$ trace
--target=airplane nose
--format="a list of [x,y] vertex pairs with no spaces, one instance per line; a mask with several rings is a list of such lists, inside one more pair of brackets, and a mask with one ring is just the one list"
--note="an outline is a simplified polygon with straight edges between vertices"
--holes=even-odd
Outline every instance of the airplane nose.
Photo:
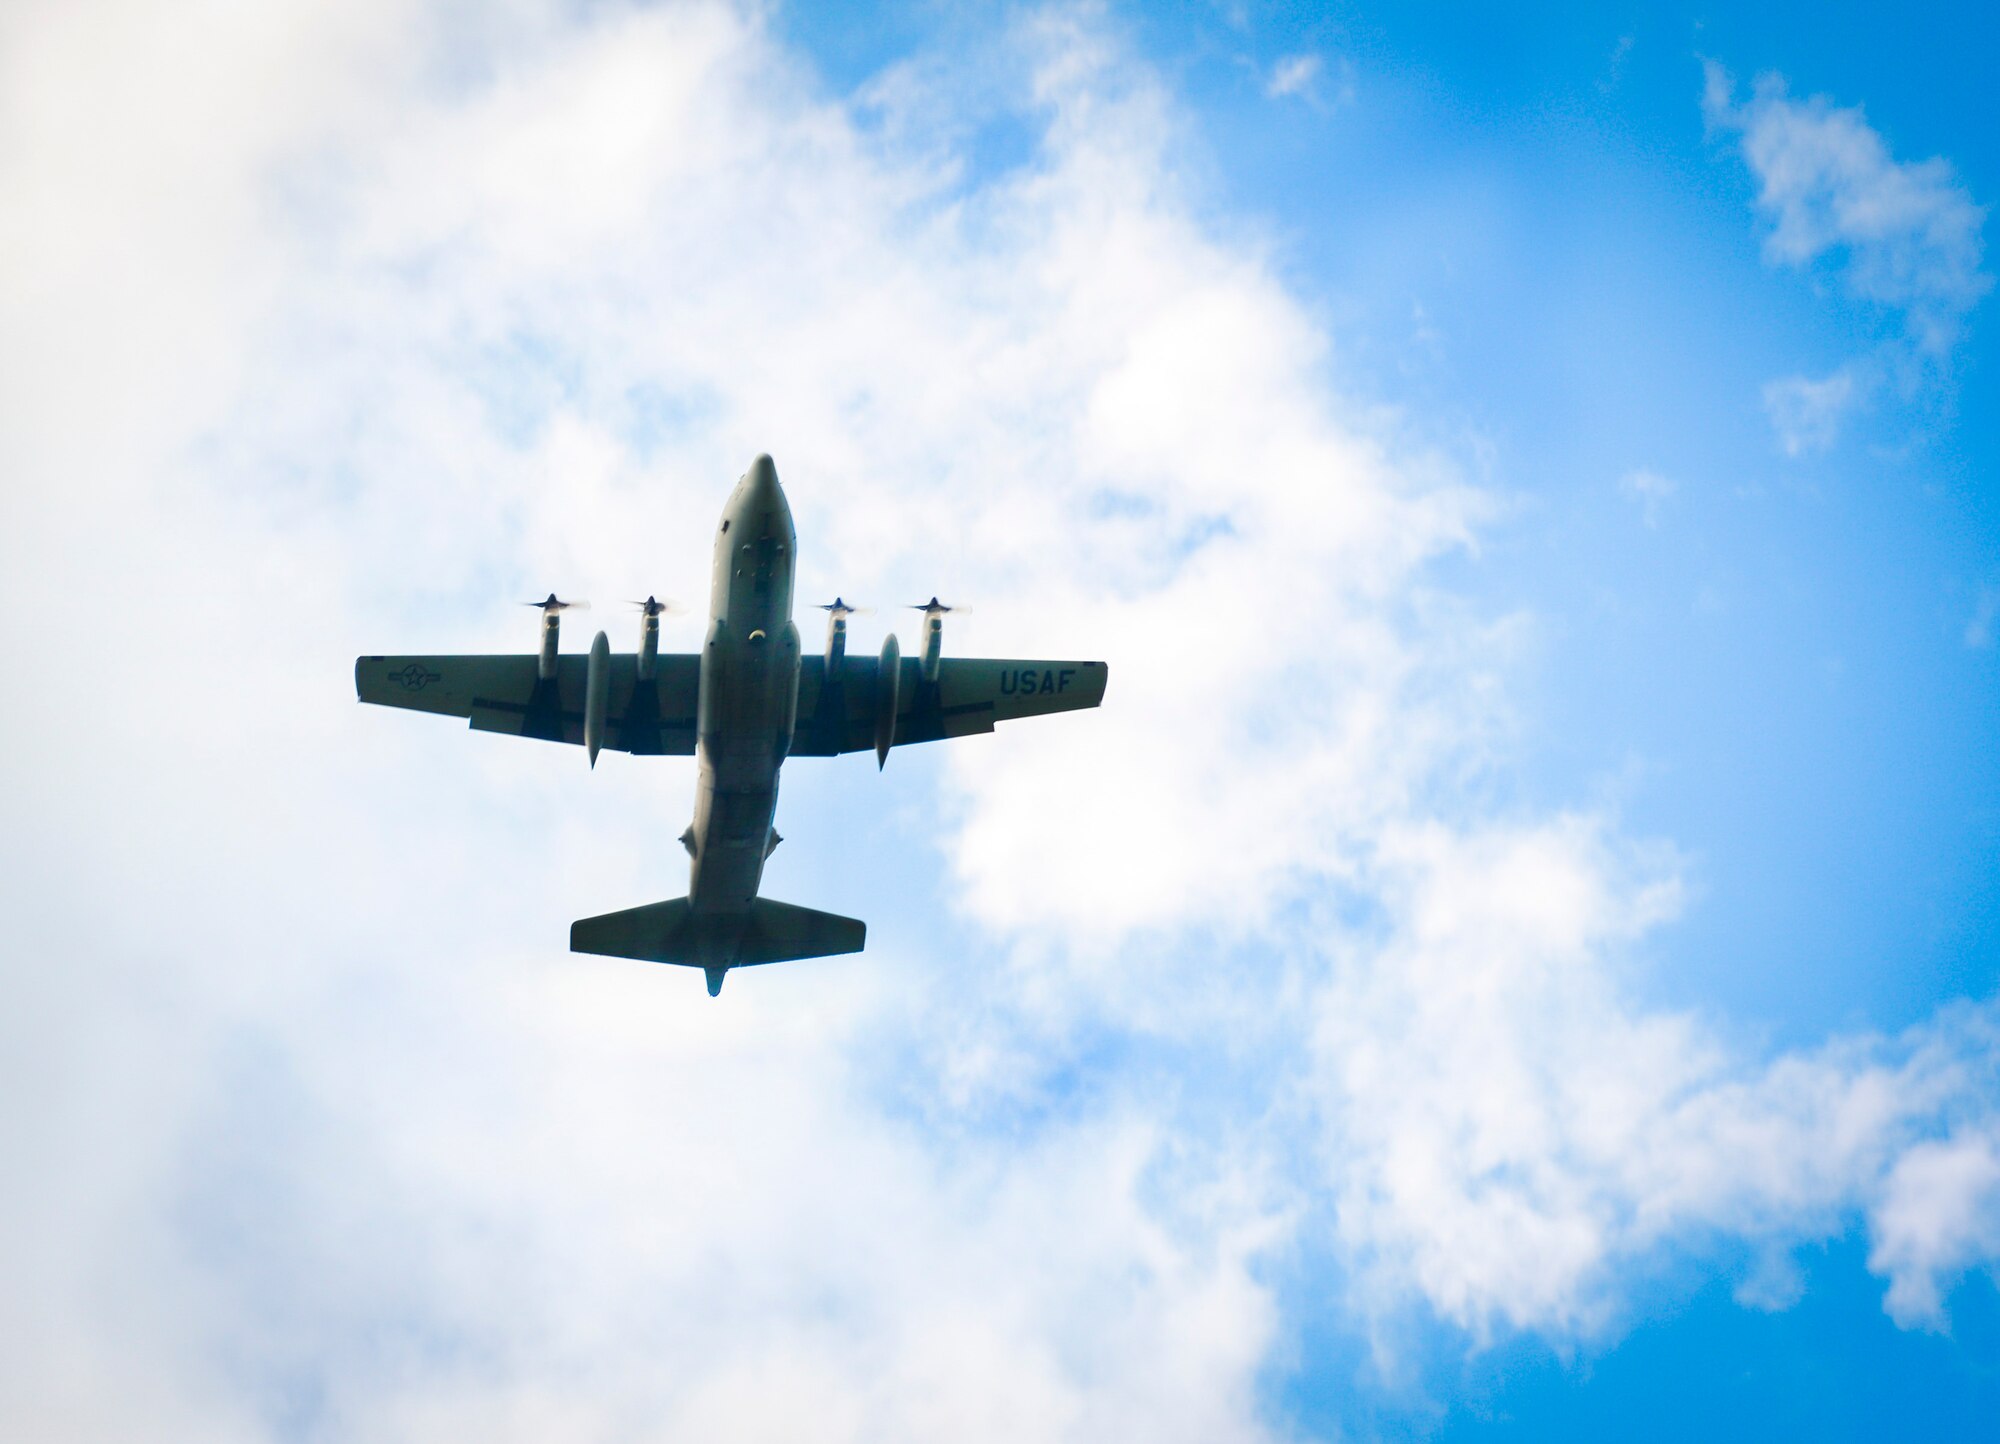
[[782,529],[789,528],[791,519],[788,502],[779,483],[774,463],[768,454],[759,454],[752,462],[743,479],[741,490],[742,503],[748,515],[762,519],[756,523],[761,527],[776,525]]

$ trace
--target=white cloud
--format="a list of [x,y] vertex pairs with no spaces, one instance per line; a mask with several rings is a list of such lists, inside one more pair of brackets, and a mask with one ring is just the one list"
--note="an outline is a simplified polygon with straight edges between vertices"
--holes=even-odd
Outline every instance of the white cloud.
[[1303,101],[1317,108],[1327,105],[1346,106],[1355,100],[1355,71],[1352,61],[1338,56],[1330,68],[1324,56],[1313,51],[1281,56],[1263,77],[1264,94],[1272,100],[1293,99]]
[[1817,380],[1798,375],[1766,383],[1763,392],[1765,408],[1783,452],[1790,458],[1830,450],[1837,442],[1842,426],[1865,396],[1856,368],[1849,366]]
[[[1363,411],[1329,387],[1325,337],[1254,253],[1209,234],[1175,188],[1173,103],[1093,22],[1043,16],[995,66],[1044,135],[1031,165],[969,187],[936,157],[872,138],[755,24],[729,8],[436,10],[306,7],[248,27],[189,23],[182,69],[156,65],[145,6],[10,13],[0,187],[0,377],[20,405],[1,434],[7,598],[81,597],[54,621],[91,643],[38,652],[36,690],[68,705],[0,716],[14,827],[2,840],[11,935],[3,1147],[22,1186],[0,1198],[5,1433],[363,1437],[712,1437],[717,1432],[886,1437],[1258,1437],[1257,1381],[1278,1343],[1272,1245],[1317,1233],[1337,1241],[1367,1317],[1421,1305],[1476,1331],[1510,1324],[1570,1336],[1614,1311],[1623,1267],[1669,1239],[1719,1230],[1782,1246],[1865,1213],[1898,1316],[1924,1322],[1951,1277],[1991,1259],[1974,1153],[1995,1097],[1987,1013],[1763,1063],[1735,1057],[1698,1019],[1648,1011],[1623,983],[1626,953],[1679,906],[1678,862],[1583,816],[1500,821],[1467,811],[1508,726],[1501,684],[1513,629],[1425,590],[1425,563],[1469,544],[1491,509],[1409,420]],[[568,918],[677,891],[686,768],[581,759],[350,705],[348,662],[368,647],[519,648],[519,599],[552,586],[698,595],[713,508],[748,454],[774,450],[801,522],[802,595],[976,595],[982,649],[1112,658],[1105,710],[873,766],[787,771],[788,802],[834,819],[780,851],[773,892],[835,907],[842,852],[893,833],[879,861],[921,917],[939,873],[963,925],[876,921],[865,957],[741,978],[712,1006],[692,979],[561,952]],[[1109,1068],[1067,1087],[1105,1036],[1206,1065]]]
[[[1877,1242],[1870,1265],[1890,1279],[1889,1308],[1904,1323],[1935,1318],[1941,1285],[1972,1264],[1993,1264],[1993,1209],[1977,1161],[1994,1124],[2000,1019],[1989,1006],[1892,1040],[1851,1038],[1758,1065],[1734,1056],[1698,1018],[1635,1007],[1619,977],[1631,944],[1680,905],[1675,859],[1622,852],[1597,823],[1570,817],[1542,825],[1456,832],[1434,827],[1392,840],[1381,857],[1389,924],[1373,942],[1356,942],[1316,1002],[1315,1073],[1335,1231],[1357,1263],[1365,1307],[1389,1308],[1412,1291],[1480,1337],[1502,1327],[1590,1333],[1619,1316],[1621,1271],[1673,1238],[1719,1234],[1759,1244],[1767,1259],[1796,1243],[1837,1233],[1862,1212]],[[1762,1301],[1783,1284],[1767,1262],[1746,1286]],[[1940,1150],[1955,1161],[1947,1168],[1922,1162]]]
[[1597,88],[1604,93],[1609,93],[1617,88],[1636,43],[1634,35],[1627,34],[1619,37],[1612,50],[1606,69],[1606,76],[1598,82]]
[[2000,1254],[2000,1133],[1989,1122],[1986,1128],[1913,1147],[1898,1160],[1886,1179],[1885,1196],[1876,1212],[1875,1243],[1869,1266],[1892,1277],[1886,1306],[1899,1323],[1941,1326],[1943,1319],[1941,1289],[1969,1267],[1981,1263],[1991,1270]]
[[1624,474],[1619,483],[1620,492],[1634,499],[1640,506],[1647,527],[1656,527],[1661,508],[1678,491],[1678,484],[1671,478],[1647,468],[1640,468]]
[[1266,94],[1274,99],[1308,93],[1323,70],[1323,59],[1315,53],[1301,53],[1280,58],[1273,66],[1266,83]]
[[1975,203],[1946,160],[1898,161],[1859,108],[1839,108],[1825,97],[1794,101],[1777,74],[1760,75],[1749,98],[1738,104],[1731,75],[1714,61],[1704,61],[1703,115],[1711,130],[1733,134],[1758,185],[1757,208],[1769,224],[1765,253],[1772,262],[1806,270],[1826,261],[1852,296],[1885,308],[1899,320],[1901,334],[1822,379],[1795,376],[1772,381],[1764,388],[1764,402],[1784,454],[1795,457],[1832,448],[1843,425],[1888,377],[1906,394],[1923,388],[1949,356],[1968,315],[1992,287],[1992,278],[1982,269],[1985,208]]
[[1749,99],[1737,105],[1729,72],[1712,61],[1705,63],[1704,115],[1711,127],[1738,134],[1744,159],[1759,183],[1758,207],[1772,225],[1765,247],[1772,260],[1799,267],[1837,253],[1842,276],[1854,294],[1904,312],[1911,336],[1920,348],[1937,354],[1951,347],[1964,316],[1992,287],[1982,268],[1984,208],[1975,203],[1944,159],[1899,162],[1859,108],[1838,108],[1825,96],[1795,102],[1778,75],[1760,76]]
[[1966,646],[1977,650],[1992,646],[1994,623],[2000,616],[2000,586],[1982,585],[1978,589],[1972,613],[1965,626],[1963,637]]

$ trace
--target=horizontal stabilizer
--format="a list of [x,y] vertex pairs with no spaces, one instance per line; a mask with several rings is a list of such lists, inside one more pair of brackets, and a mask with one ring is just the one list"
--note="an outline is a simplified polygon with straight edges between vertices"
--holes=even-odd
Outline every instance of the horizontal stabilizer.
[[572,951],[691,966],[704,966],[696,948],[688,899],[681,898],[581,919],[571,925],[570,947]]
[[572,924],[570,944],[572,951],[705,968],[714,974],[726,968],[858,952],[865,946],[866,924],[859,920],[766,899],[753,900],[747,915],[696,918],[684,897],[583,919]]
[[736,959],[735,965],[761,964],[863,951],[867,925],[859,920],[771,900],[755,899]]

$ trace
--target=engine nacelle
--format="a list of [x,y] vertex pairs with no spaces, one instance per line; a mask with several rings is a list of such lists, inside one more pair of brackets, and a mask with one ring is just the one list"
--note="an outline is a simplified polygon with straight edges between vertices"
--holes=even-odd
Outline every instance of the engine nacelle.
[[583,601],[563,601],[551,592],[544,600],[525,604],[541,610],[542,622],[537,674],[541,682],[551,681],[557,676],[561,612],[572,609],[588,609],[588,603]]
[[944,615],[954,610],[952,606],[943,603],[934,595],[928,602],[915,605],[913,609],[923,612],[925,632],[920,655],[920,675],[925,683],[934,684],[938,681],[942,646],[942,628]]
[[556,676],[560,634],[560,607],[544,606],[538,662],[538,678],[544,681],[552,680]]
[[925,622],[925,637],[921,658],[921,672],[924,682],[936,683],[939,675],[942,641],[943,608],[926,611]]
[[876,707],[874,739],[879,771],[886,763],[886,758],[893,743],[900,701],[901,666],[900,645],[892,632],[884,641],[879,658],[875,699]]
[[642,608],[642,631],[636,665],[637,676],[641,679],[650,681],[656,678],[660,627],[659,608],[648,605]]
[[650,594],[644,601],[631,604],[641,613],[641,637],[636,659],[636,675],[640,681],[654,681],[657,675],[657,664],[661,616],[674,609],[671,603],[664,603]]
[[821,609],[829,613],[829,623],[824,656],[829,677],[836,675],[845,655],[848,631],[848,619],[856,610],[838,596],[832,604],[821,604]]

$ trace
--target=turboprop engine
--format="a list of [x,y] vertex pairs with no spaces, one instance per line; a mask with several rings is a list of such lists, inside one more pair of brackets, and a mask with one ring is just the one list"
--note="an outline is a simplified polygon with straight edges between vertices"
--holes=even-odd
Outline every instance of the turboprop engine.
[[921,675],[926,682],[933,683],[937,682],[941,657],[943,619],[946,614],[959,609],[943,603],[935,595],[925,604],[913,604],[912,609],[921,611],[924,615],[925,634],[921,659]]
[[661,602],[650,594],[644,601],[631,603],[642,615],[640,646],[636,660],[637,675],[641,680],[652,680],[656,677],[661,615],[671,609],[669,604]]
[[547,682],[556,677],[561,613],[568,610],[588,610],[589,602],[582,600],[561,600],[552,591],[544,600],[524,604],[540,609],[543,615],[538,663],[538,679]]
[[848,617],[863,613],[870,609],[851,606],[838,596],[831,604],[818,604],[820,609],[829,612],[829,622],[825,652],[825,660],[830,673],[837,668],[845,655],[848,630]]

